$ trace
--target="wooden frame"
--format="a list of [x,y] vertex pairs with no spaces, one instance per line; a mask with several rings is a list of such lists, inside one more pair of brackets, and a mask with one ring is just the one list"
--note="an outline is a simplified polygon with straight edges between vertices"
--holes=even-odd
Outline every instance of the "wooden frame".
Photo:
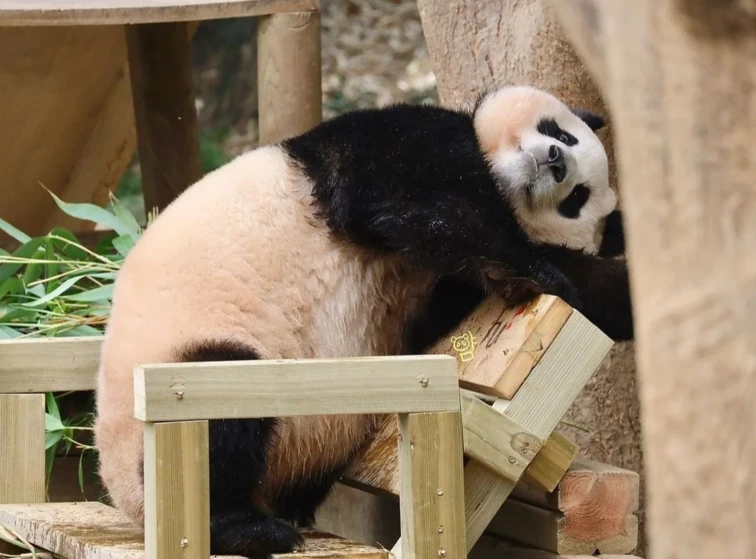
[[[206,559],[210,553],[208,426],[206,419],[337,413],[398,413],[403,432],[399,444],[404,485],[401,494],[405,555],[418,559],[432,559],[445,556],[447,547],[456,557],[464,548],[465,539],[463,474],[462,423],[455,359],[447,356],[423,356],[419,357],[375,357],[355,359],[257,361],[207,364],[145,365],[135,371],[135,415],[144,421],[145,515],[145,559]],[[180,383],[182,392],[191,381],[211,395],[222,395],[226,405],[216,407],[195,405],[184,395],[177,397],[175,383]],[[332,385],[327,379],[323,397],[314,396],[304,408],[302,396],[313,391],[312,376],[325,377],[334,367],[338,370],[333,375],[341,381]],[[167,389],[178,405],[167,406],[164,398]],[[366,397],[365,386],[379,392],[379,397]],[[252,375],[248,372],[254,368],[261,369]],[[271,394],[279,395],[272,404]],[[192,373],[184,378],[182,370]],[[330,392],[337,385],[339,393]],[[158,422],[143,419],[160,418]]]

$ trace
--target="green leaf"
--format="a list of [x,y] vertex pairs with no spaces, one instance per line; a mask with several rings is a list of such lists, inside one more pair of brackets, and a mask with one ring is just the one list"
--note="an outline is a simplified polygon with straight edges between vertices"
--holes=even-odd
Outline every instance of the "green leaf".
[[52,197],[60,209],[68,215],[75,218],[96,223],[98,225],[115,231],[120,235],[129,233],[128,226],[124,226],[118,218],[112,213],[97,205],[86,203],[68,203],[64,202],[51,191],[45,188]]
[[[77,246],[64,242],[58,239],[50,239],[56,250],[67,259],[74,260],[88,261],[92,258],[88,253]],[[48,236],[53,236],[60,237],[78,245],[82,245],[79,240],[72,232],[60,227],[56,227],[51,230]]]
[[83,469],[83,462],[84,452],[82,452],[80,456],[78,467],[78,476],[79,486],[82,494],[84,494],[84,490]]
[[101,331],[91,326],[87,325],[80,325],[68,330],[66,330],[59,333],[60,337],[67,337],[90,336],[101,336],[103,335]]
[[20,337],[22,333],[11,327],[0,324],[0,339],[12,339]]
[[125,257],[134,245],[135,241],[131,237],[127,236],[120,236],[113,239],[112,246],[117,250],[119,254]]
[[46,409],[48,414],[60,420],[60,415],[59,408],[57,404],[57,400],[55,398],[54,393],[48,391],[45,395]]
[[55,289],[43,296],[26,304],[29,307],[38,307],[59,296],[60,296],[78,282],[88,277],[84,275],[79,275],[68,279],[62,283]]
[[23,274],[22,278],[25,285],[27,285],[36,281],[41,277],[43,270],[43,265],[38,263],[31,263],[26,265],[26,268]]
[[[36,251],[44,242],[44,237],[38,237],[32,239],[14,251],[12,255],[19,258],[32,258]],[[24,265],[21,263],[6,263],[0,265],[0,282],[3,282],[15,274]]]
[[28,243],[32,238],[13,226],[9,223],[1,218],[0,219],[0,229],[12,237],[17,241],[21,243]]
[[73,295],[67,295],[63,296],[67,301],[86,302],[91,302],[105,300],[112,300],[113,284],[109,284],[80,293]]
[[51,413],[45,413],[45,428],[47,432],[63,432],[65,428],[60,418],[50,414]]
[[113,197],[111,203],[114,214],[121,224],[123,229],[128,232],[124,234],[119,232],[122,236],[129,236],[135,243],[138,239],[141,231],[141,227],[133,215],[121,201]]
[[11,277],[0,283],[0,300],[2,300],[6,295],[10,295],[19,293],[24,292],[23,283],[20,279],[15,277]]
[[7,307],[7,312],[0,312],[0,323],[9,324],[13,322],[21,322],[28,323],[35,322],[38,317],[38,313],[34,310],[21,307],[11,307]]
[[45,449],[48,450],[55,447],[62,438],[64,433],[61,431],[54,431],[50,432],[45,432]]

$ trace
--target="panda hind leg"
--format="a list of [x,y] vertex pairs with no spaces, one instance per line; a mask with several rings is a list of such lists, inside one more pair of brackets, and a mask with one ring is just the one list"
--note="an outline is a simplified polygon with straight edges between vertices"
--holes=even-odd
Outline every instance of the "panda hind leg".
[[[251,558],[266,557],[271,553],[284,553],[293,551],[303,543],[303,537],[292,524],[276,516],[261,502],[255,502],[254,497],[268,469],[267,449],[276,427],[276,420],[271,418],[256,419],[229,419],[209,421],[210,487],[210,526],[211,554],[216,555],[240,555]],[[178,360],[186,362],[248,360],[260,359],[255,349],[237,342],[221,341],[205,341],[185,347],[178,353]]]

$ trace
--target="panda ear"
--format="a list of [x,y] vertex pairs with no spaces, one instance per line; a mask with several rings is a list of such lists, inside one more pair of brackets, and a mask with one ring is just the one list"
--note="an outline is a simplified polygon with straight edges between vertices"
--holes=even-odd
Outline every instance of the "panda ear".
[[603,117],[587,110],[577,108],[573,108],[572,111],[575,114],[589,126],[594,132],[604,127],[606,123]]

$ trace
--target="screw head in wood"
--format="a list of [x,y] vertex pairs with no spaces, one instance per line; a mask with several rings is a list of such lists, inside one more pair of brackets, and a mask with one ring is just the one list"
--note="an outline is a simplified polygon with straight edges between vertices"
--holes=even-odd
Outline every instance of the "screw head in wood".
[[183,390],[179,390],[174,393],[177,399],[182,400],[184,396],[184,392]]
[[442,489],[438,489],[437,491],[437,495],[439,496],[443,496],[444,495],[444,491]]
[[419,382],[421,386],[425,388],[426,387],[429,385],[429,381],[428,377],[423,376],[420,380]]
[[439,526],[437,530],[439,534],[440,533],[443,533],[444,529],[443,526]]
[[439,549],[438,553],[439,557],[445,557],[446,555],[446,550],[442,548],[443,549]]
[[182,538],[181,543],[180,541],[182,549],[183,548],[185,548],[189,545],[189,541],[188,538]]
[[508,460],[510,464],[514,464],[516,461],[515,457],[509,455]]

